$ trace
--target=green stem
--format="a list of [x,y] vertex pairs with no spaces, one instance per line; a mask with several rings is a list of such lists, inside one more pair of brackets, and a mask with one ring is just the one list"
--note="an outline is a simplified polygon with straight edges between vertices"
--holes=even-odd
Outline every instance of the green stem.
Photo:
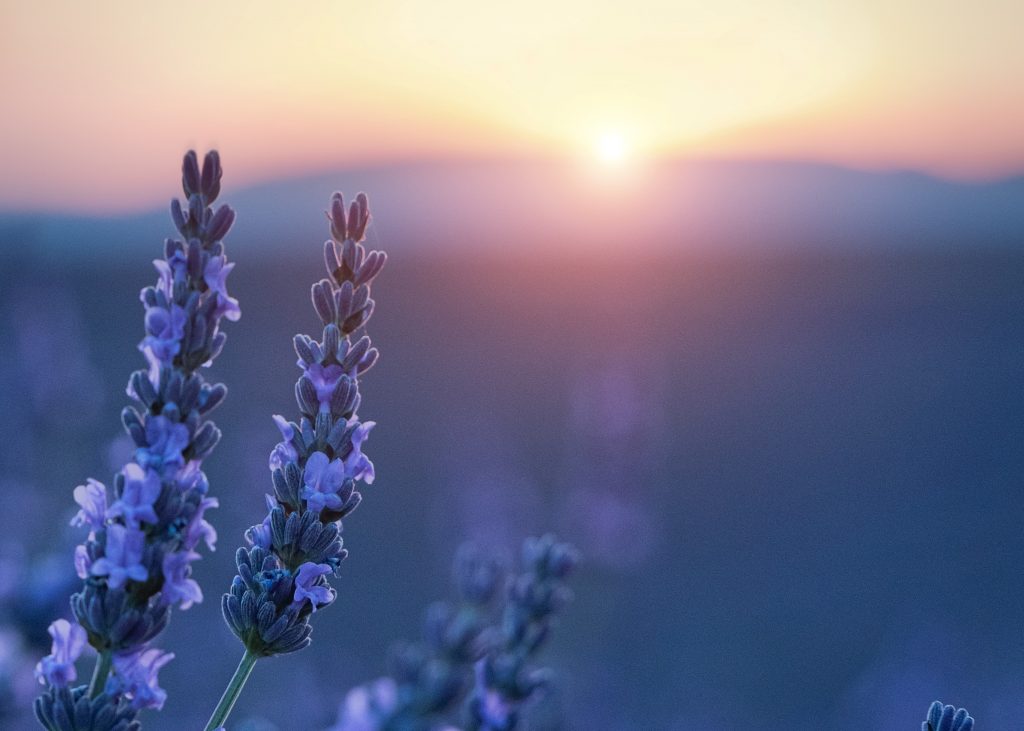
[[218,704],[206,726],[204,731],[212,731],[225,725],[227,719],[245,684],[249,677],[258,658],[247,650],[243,656],[236,670],[224,692]]
[[96,698],[103,690],[112,666],[112,653],[109,649],[98,654],[94,672],[89,687],[89,698]]

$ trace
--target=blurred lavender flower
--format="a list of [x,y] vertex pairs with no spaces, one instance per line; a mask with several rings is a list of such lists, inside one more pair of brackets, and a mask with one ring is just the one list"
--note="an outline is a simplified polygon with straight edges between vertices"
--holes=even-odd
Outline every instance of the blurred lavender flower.
[[454,573],[460,596],[460,605],[435,604],[428,609],[423,641],[397,648],[392,657],[392,675],[349,691],[339,711],[339,722],[328,731],[443,731],[450,728],[444,717],[452,715],[465,700],[465,729],[509,730],[516,728],[526,703],[536,697],[550,674],[526,667],[548,636],[554,614],[571,597],[563,581],[579,561],[575,549],[548,536],[524,542],[523,573],[509,578],[505,608],[497,624],[493,624],[490,609],[503,575],[499,562],[466,543],[457,554]]
[[[302,373],[294,389],[301,417],[295,423],[273,416],[283,440],[273,450],[269,462],[275,494],[268,497],[268,514],[263,521],[245,532],[250,548],[240,548],[235,556],[238,572],[221,604],[226,622],[245,647],[244,657],[206,728],[211,730],[223,725],[257,658],[298,651],[310,644],[310,614],[331,604],[337,595],[327,582],[347,554],[341,542],[342,521],[361,501],[356,482],[372,483],[375,470],[361,448],[374,422],[360,422],[356,412],[360,404],[359,377],[375,363],[378,353],[365,334],[355,340],[353,335],[369,321],[374,308],[369,287],[387,260],[384,252],[368,252],[360,245],[370,218],[366,196],[359,194],[346,213],[342,195],[335,193],[328,213],[332,238],[325,243],[325,260],[330,277],[312,285],[312,302],[324,326],[321,342],[300,334],[293,341]],[[221,273],[217,270],[207,273],[215,281]]]
[[572,598],[565,581],[579,561],[578,553],[571,545],[557,542],[553,536],[548,535],[538,539],[526,539],[522,554],[522,572],[510,582],[497,646],[476,663],[474,690],[467,706],[465,731],[510,731],[516,727],[524,706],[541,691],[549,681],[549,672],[530,669],[529,662],[548,638],[555,614]]
[[487,652],[490,642],[490,606],[501,584],[502,572],[499,562],[485,555],[470,544],[464,544],[456,555],[454,575],[460,601],[456,606],[440,602],[430,606],[426,614],[423,638],[420,642],[400,646],[391,654],[392,677],[384,677],[349,691],[339,711],[339,721],[330,731],[439,731],[445,726],[444,716],[454,711],[472,686],[473,667]]
[[950,705],[943,705],[940,701],[934,701],[929,709],[926,720],[922,724],[922,731],[972,731],[974,724],[974,720],[964,708],[958,709]]
[[[55,651],[40,663],[39,676],[49,687],[36,701],[36,715],[45,728],[67,730],[136,729],[135,713],[142,708],[162,708],[165,695],[157,683],[157,671],[173,657],[148,645],[166,626],[172,604],[186,608],[203,597],[196,583],[190,579],[190,563],[200,556],[193,549],[203,539],[212,550],[215,534],[202,515],[217,502],[206,495],[209,486],[200,466],[219,440],[220,432],[204,417],[225,398],[225,386],[207,384],[198,370],[219,355],[227,336],[219,330],[221,318],[238,319],[237,303],[226,294],[225,278],[233,265],[226,263],[222,241],[235,217],[229,206],[210,207],[219,194],[222,173],[217,152],[207,153],[201,170],[194,152],[186,154],[182,170],[186,209],[176,200],[171,203],[172,217],[182,240],[167,239],[164,259],[154,262],[159,276],[156,285],[144,288],[140,296],[145,309],[145,336],[138,346],[150,367],[132,374],[126,391],[142,408],[125,407],[121,419],[135,446],[134,457],[114,478],[112,503],[103,484],[91,479],[74,491],[80,510],[71,523],[89,528],[88,539],[75,550],[75,567],[85,586],[70,601],[77,625],[60,619],[51,626]],[[75,678],[74,662],[86,640],[100,653],[90,687],[66,688]]]
[[131,707],[137,710],[148,708],[161,709],[166,699],[166,693],[158,685],[157,672],[175,656],[155,648],[150,648],[115,656],[114,663],[115,674],[108,679],[106,686],[106,693],[116,695],[123,695],[129,699]]

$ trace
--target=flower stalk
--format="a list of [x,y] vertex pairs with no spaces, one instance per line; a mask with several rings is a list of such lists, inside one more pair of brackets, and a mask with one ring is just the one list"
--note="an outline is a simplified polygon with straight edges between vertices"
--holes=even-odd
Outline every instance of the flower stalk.
[[219,702],[206,726],[204,731],[213,731],[223,727],[254,667],[258,657],[246,650],[241,659]]
[[112,653],[109,650],[98,653],[93,673],[89,688],[88,694],[90,698],[95,698],[102,692],[112,667]]

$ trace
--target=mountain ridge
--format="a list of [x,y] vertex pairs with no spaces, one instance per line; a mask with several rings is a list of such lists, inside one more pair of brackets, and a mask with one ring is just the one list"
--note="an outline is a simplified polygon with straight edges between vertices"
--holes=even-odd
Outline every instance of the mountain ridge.
[[[367,191],[375,217],[371,240],[399,250],[441,246],[455,250],[470,248],[547,247],[554,238],[566,247],[621,246],[624,239],[642,239],[653,250],[702,247],[748,249],[963,247],[1017,248],[1024,243],[1024,175],[988,182],[958,182],[915,171],[864,171],[830,164],[790,161],[688,160],[662,164],[642,170],[591,169],[554,161],[471,161],[440,163],[426,161],[325,172],[262,183],[227,192],[223,197],[241,213],[230,240],[246,240],[261,252],[279,255],[299,243],[327,235],[322,212],[332,191]],[[163,210],[113,217],[66,214],[0,212],[0,246],[22,245],[38,255],[84,256],[130,250],[140,240],[160,240],[174,232]]]

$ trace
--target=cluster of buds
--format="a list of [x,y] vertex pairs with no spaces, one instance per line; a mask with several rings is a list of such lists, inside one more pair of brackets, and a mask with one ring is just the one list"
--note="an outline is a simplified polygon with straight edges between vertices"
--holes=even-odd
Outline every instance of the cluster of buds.
[[555,614],[572,598],[565,581],[578,562],[576,549],[549,536],[524,541],[521,572],[507,577],[504,603],[496,619],[494,606],[504,576],[499,563],[467,545],[461,548],[455,560],[455,578],[460,597],[459,605],[435,604],[427,612],[423,641],[398,647],[392,655],[392,674],[349,691],[341,708],[338,723],[329,731],[456,731],[447,721],[462,712],[464,730],[511,731],[518,726],[524,707],[546,687],[550,673],[528,665],[548,638]]
[[387,729],[401,729],[409,731],[435,731],[446,727],[443,719],[458,707],[472,683],[472,669],[492,643],[491,617],[493,601],[501,586],[503,571],[499,562],[466,543],[457,553],[453,572],[459,600],[456,604],[438,602],[427,608],[422,641],[397,646],[391,656],[391,674],[350,691],[341,707],[338,723],[329,731],[383,731]]
[[383,252],[367,252],[361,244],[370,218],[366,196],[361,193],[346,211],[341,194],[334,194],[328,214],[332,238],[325,243],[325,260],[330,277],[312,285],[312,302],[323,324],[321,341],[299,334],[293,341],[302,373],[294,389],[300,414],[297,422],[274,416],[283,440],[273,448],[269,463],[275,493],[266,496],[268,512],[264,520],[246,531],[247,546],[236,551],[237,574],[221,605],[227,624],[244,644],[248,655],[258,658],[296,651],[308,645],[312,629],[308,621],[312,613],[332,603],[337,595],[326,578],[335,573],[348,552],[342,547],[341,520],[356,508],[362,498],[355,484],[374,482],[374,466],[361,450],[374,422],[361,422],[356,414],[360,404],[359,378],[375,363],[378,353],[365,334],[355,340],[354,333],[365,325],[374,310],[369,287],[387,259]]
[[[227,294],[226,279],[234,265],[227,262],[222,241],[235,219],[229,206],[211,207],[219,194],[222,171],[216,151],[206,154],[201,170],[194,151],[184,158],[182,182],[187,204],[174,200],[170,210],[181,239],[167,239],[164,258],[154,262],[158,275],[157,284],[142,289],[141,300],[145,307],[145,336],[139,345],[149,367],[131,374],[127,390],[138,406],[123,409],[122,423],[135,445],[134,456],[113,479],[112,491],[94,479],[75,489],[74,497],[81,509],[71,523],[88,529],[88,537],[75,551],[75,568],[84,585],[70,600],[75,622],[60,619],[50,627],[54,650],[37,666],[37,678],[48,687],[36,702],[37,715],[47,729],[133,729],[134,713],[144,708],[162,708],[166,695],[157,683],[157,671],[174,656],[150,645],[167,624],[172,606],[184,609],[202,600],[202,592],[191,576],[191,563],[200,557],[201,543],[213,550],[217,534],[205,518],[205,511],[218,506],[200,466],[219,441],[220,432],[206,417],[226,396],[225,386],[208,384],[200,373],[222,350],[227,336],[220,330],[221,319],[236,320],[241,316],[237,301]],[[91,687],[70,687],[77,678],[75,663],[87,642],[100,654]]]
[[922,724],[922,731],[972,731],[974,724],[974,720],[964,708],[957,709],[951,705],[944,705],[938,701],[934,701],[930,707],[926,719]]
[[571,600],[572,594],[565,581],[579,562],[578,552],[571,545],[559,542],[551,535],[527,539],[523,545],[521,573],[509,582],[498,641],[492,649],[477,662],[475,669],[475,685],[469,700],[464,731],[511,731],[518,726],[520,711],[550,682],[547,670],[530,668],[530,662],[550,636],[550,630],[556,614]]

